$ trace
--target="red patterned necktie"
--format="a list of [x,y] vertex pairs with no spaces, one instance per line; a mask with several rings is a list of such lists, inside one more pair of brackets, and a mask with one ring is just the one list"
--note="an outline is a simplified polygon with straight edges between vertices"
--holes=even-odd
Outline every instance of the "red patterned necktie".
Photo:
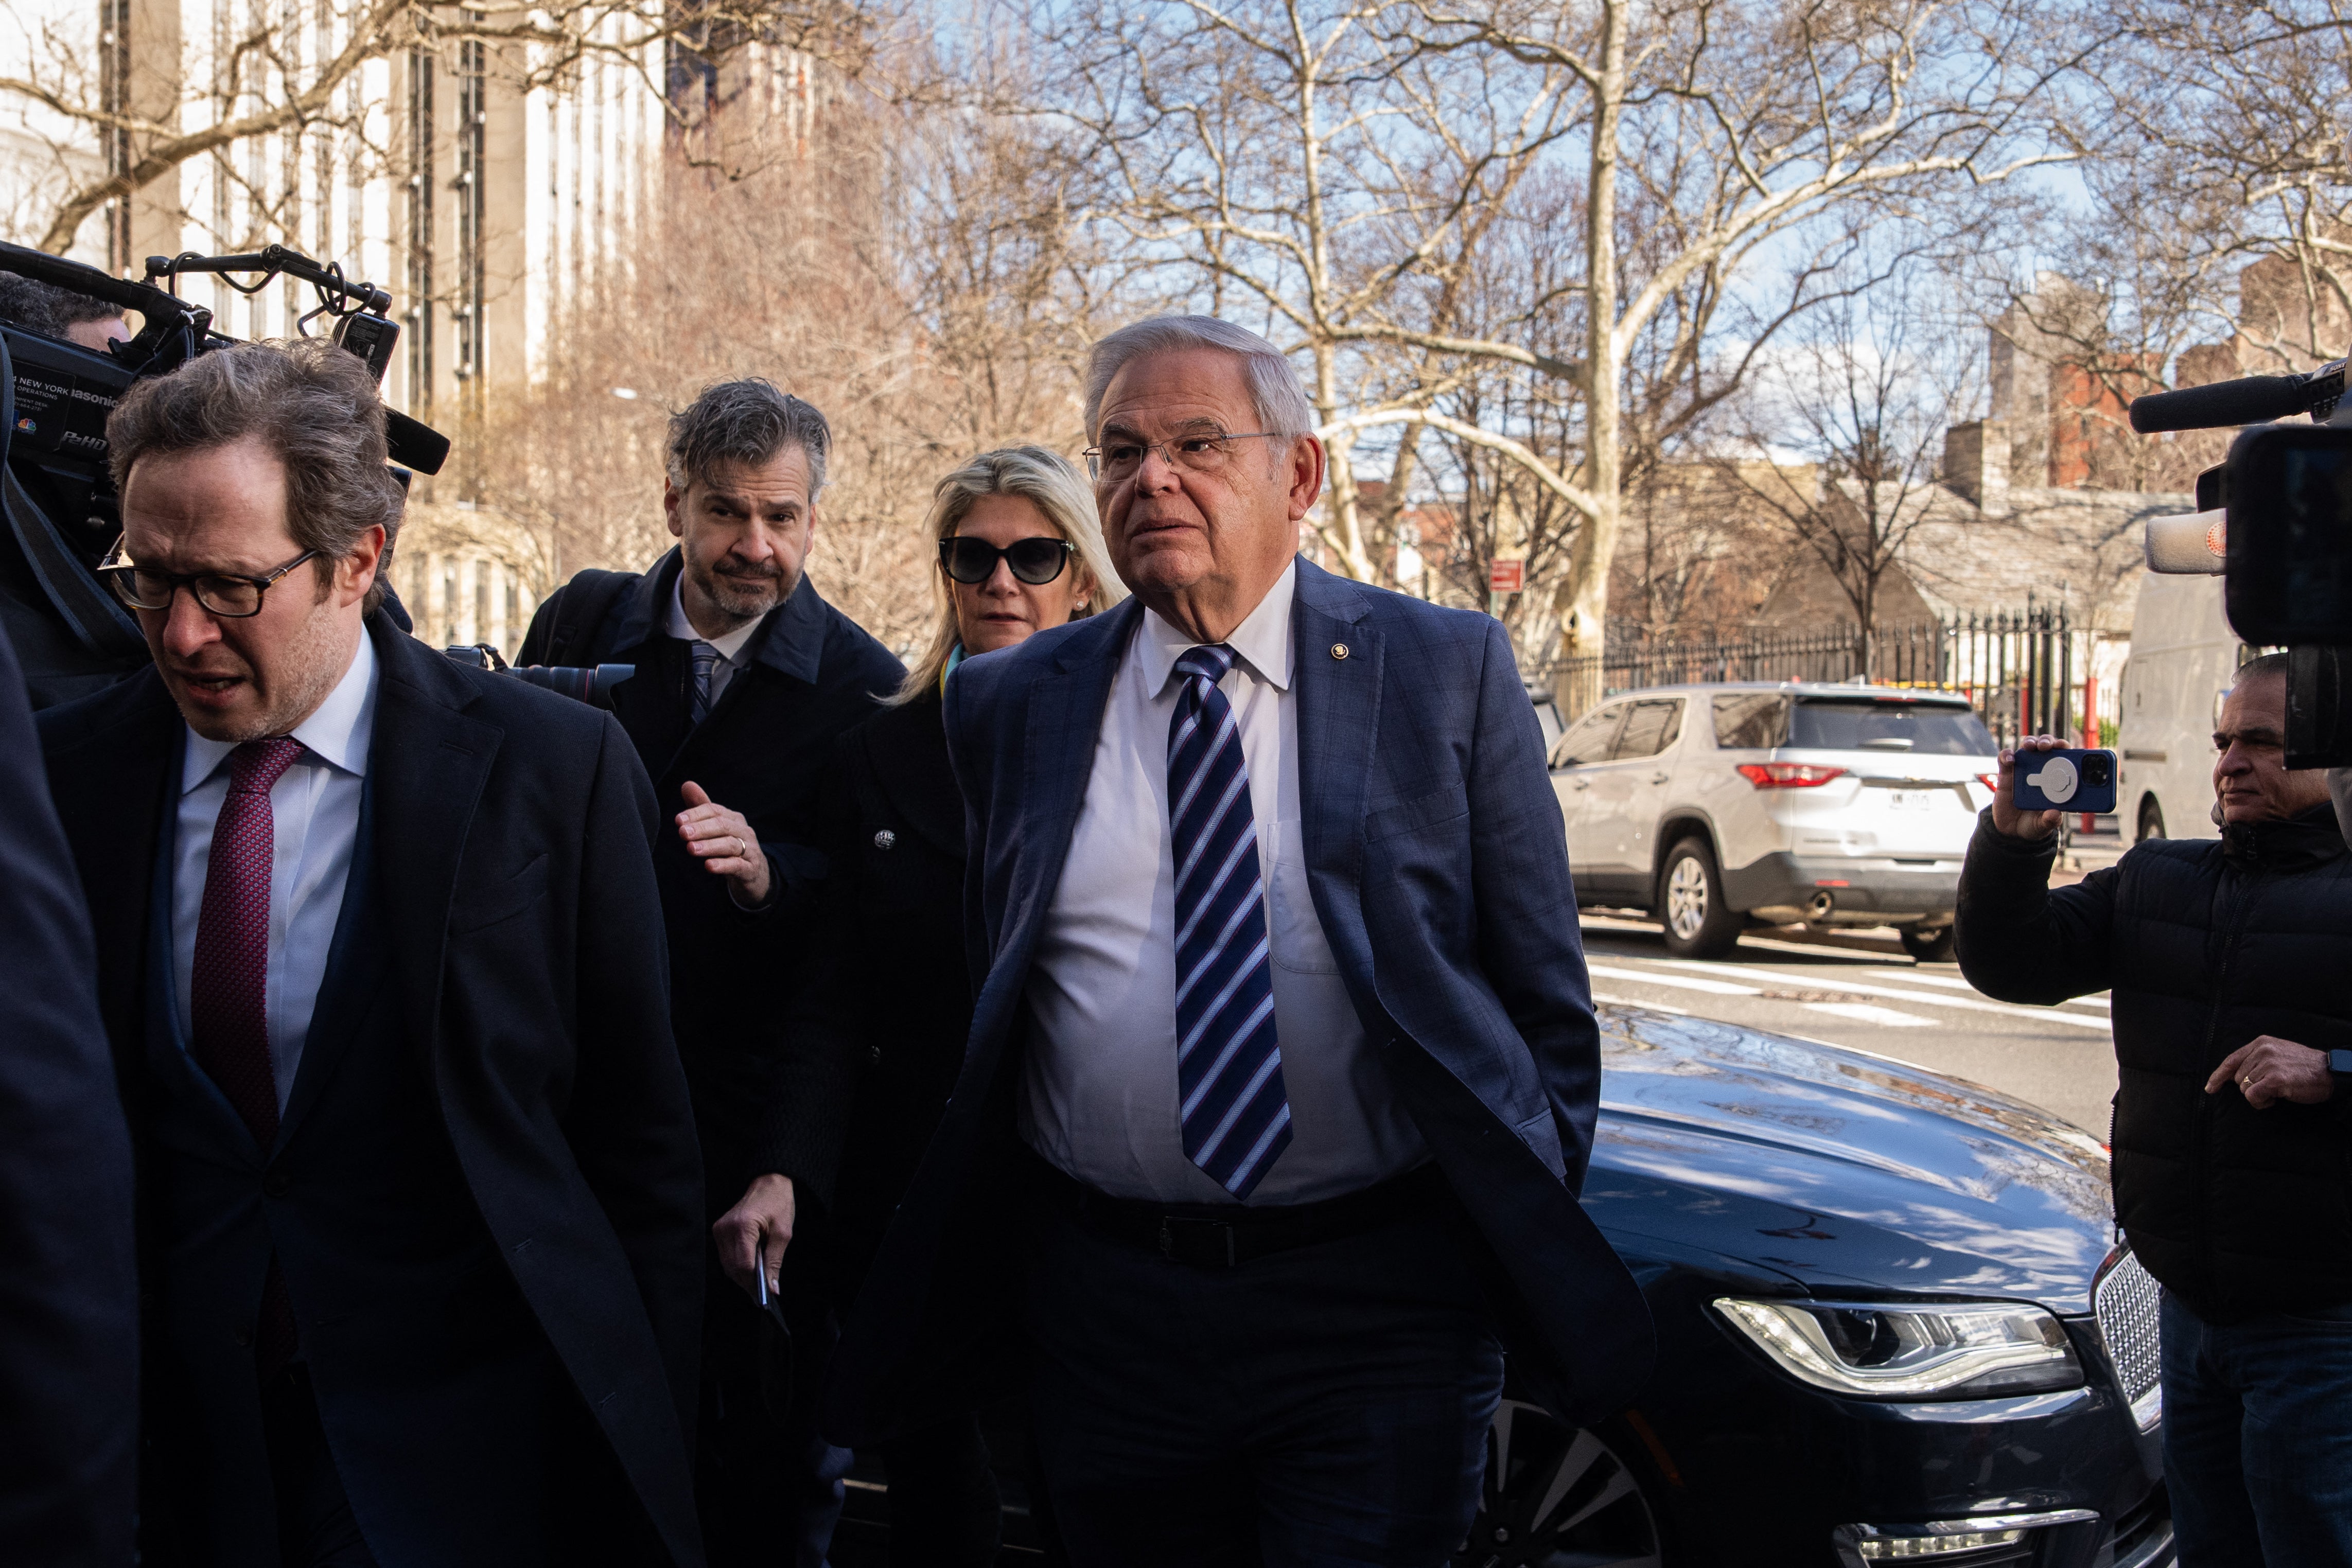
[[[191,974],[191,1026],[194,1054],[248,1126],[265,1154],[274,1145],[279,1121],[278,1100],[270,1055],[267,1005],[269,919],[275,846],[271,788],[304,749],[297,740],[281,737],[240,744],[231,754],[229,785],[212,838]],[[289,1300],[274,1256],[268,1274],[257,1336],[261,1370],[274,1373],[296,1354],[296,1328]]]

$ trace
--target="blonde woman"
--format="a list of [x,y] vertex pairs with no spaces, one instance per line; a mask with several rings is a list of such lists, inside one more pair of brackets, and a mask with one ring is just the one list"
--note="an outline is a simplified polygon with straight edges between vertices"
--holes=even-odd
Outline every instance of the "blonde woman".
[[[816,1192],[826,1267],[844,1307],[851,1301],[953,1087],[971,1013],[962,928],[963,805],[951,772],[942,724],[941,694],[961,659],[1002,649],[1126,597],[1108,561],[1090,487],[1070,463],[1045,448],[1024,446],[983,453],[939,481],[928,521],[940,617],[929,648],[885,710],[842,737],[820,800],[822,841],[831,862],[822,928],[827,947],[787,1032],[788,1067],[769,1147],[796,1151],[798,1167],[839,1170],[832,1192]],[[999,1499],[977,1420],[967,1416],[885,1444],[892,1563],[936,1568],[993,1564],[998,1546]]]

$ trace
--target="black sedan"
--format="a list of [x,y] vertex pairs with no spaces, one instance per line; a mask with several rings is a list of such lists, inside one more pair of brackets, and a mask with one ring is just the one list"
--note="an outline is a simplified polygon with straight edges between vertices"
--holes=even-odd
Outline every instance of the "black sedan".
[[[1571,1429],[1507,1394],[1491,1435],[1485,1503],[1456,1563],[1464,1568],[1691,1568],[1697,1565],[1929,1563],[1957,1568],[2152,1568],[2174,1561],[2160,1468],[2153,1281],[2113,1239],[2104,1149],[2094,1138],[2004,1095],[1868,1054],[1641,1008],[1605,1007],[1603,1103],[1584,1202],[1643,1284],[1659,1329],[1658,1373],[1633,1406],[1589,1430]],[[880,1515],[879,1478],[858,1472],[838,1560],[856,1563]],[[1008,1474],[1008,1559],[1037,1541],[1016,1479]],[[1020,1437],[1000,1433],[999,1458],[1018,1461]]]

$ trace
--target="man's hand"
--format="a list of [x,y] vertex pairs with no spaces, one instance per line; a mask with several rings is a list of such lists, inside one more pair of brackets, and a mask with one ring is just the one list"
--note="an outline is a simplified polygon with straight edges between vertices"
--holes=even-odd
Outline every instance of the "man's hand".
[[766,1241],[765,1259],[768,1288],[772,1295],[777,1288],[782,1256],[793,1237],[796,1210],[794,1186],[792,1178],[770,1173],[754,1178],[739,1202],[713,1224],[712,1232],[722,1268],[728,1276],[756,1299],[759,1293],[757,1246],[763,1236]]
[[1999,769],[1991,810],[1993,827],[2005,835],[2029,840],[2046,839],[2057,830],[2062,813],[2054,810],[2033,812],[2020,811],[2015,805],[2013,793],[2016,758],[2020,752],[2064,749],[2066,741],[2048,735],[2022,738],[2016,748],[2003,748],[1999,754]]
[[703,861],[707,870],[730,879],[738,904],[754,907],[766,903],[771,884],[770,862],[745,817],[712,801],[700,786],[689,780],[681,789],[689,809],[676,817],[678,833],[691,853]]
[[2211,1094],[2234,1079],[2250,1106],[2260,1111],[2284,1100],[2306,1104],[2322,1103],[2333,1097],[2334,1082],[2326,1052],[2265,1034],[2229,1054],[2209,1079],[2204,1091]]

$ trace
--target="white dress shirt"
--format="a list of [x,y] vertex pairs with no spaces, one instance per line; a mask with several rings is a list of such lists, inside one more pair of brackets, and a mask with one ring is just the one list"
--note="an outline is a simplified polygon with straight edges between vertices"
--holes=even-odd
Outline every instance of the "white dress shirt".
[[[274,840],[266,981],[266,1006],[272,1070],[281,1114],[289,1096],[323,979],[353,857],[376,703],[378,661],[364,630],[348,670],[320,706],[290,734],[305,749],[270,789]],[[229,785],[228,759],[236,743],[207,739],[191,729],[187,736],[176,831],[172,935],[179,1033],[184,1048],[190,1042],[191,978],[213,835]]]
[[[1176,702],[1173,664],[1194,642],[1147,609],[1116,673],[1064,872],[1046,916],[1025,992],[1037,1027],[1020,1079],[1016,1114],[1022,1138],[1045,1158],[1086,1184],[1115,1197],[1182,1203],[1232,1202],[1230,1196],[1184,1155],[1178,1093],[1174,878],[1168,810],[1167,741]],[[1292,682],[1294,566],[1227,641],[1239,658],[1221,683],[1242,736],[1266,894],[1276,1036],[1294,1130],[1292,1142],[1247,1200],[1252,1206],[1297,1204],[1349,1193],[1406,1170],[1427,1157],[1424,1142],[1400,1105],[1357,1017],[1310,897],[1301,832],[1297,703]]]
[[745,648],[764,621],[758,617],[719,637],[706,637],[694,628],[683,604],[682,586],[685,570],[682,562],[675,585],[666,629],[668,634],[688,643],[700,642],[715,649],[719,656],[710,679],[709,702],[714,709],[734,674],[749,663]]

